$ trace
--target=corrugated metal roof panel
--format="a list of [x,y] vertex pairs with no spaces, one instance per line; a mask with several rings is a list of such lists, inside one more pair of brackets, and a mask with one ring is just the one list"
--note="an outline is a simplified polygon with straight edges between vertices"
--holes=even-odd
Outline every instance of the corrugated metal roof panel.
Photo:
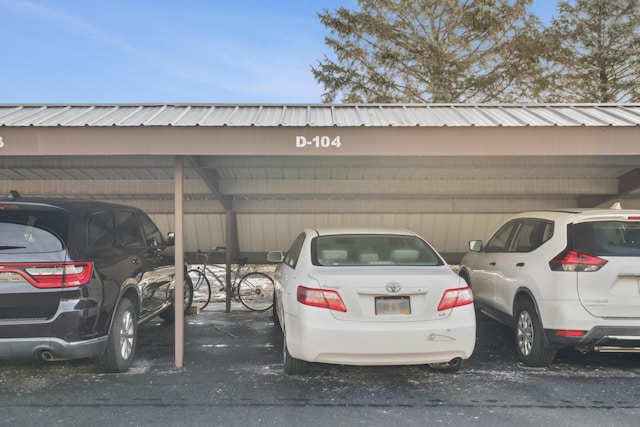
[[39,113],[46,110],[45,105],[40,107],[27,107],[19,109],[6,116],[1,119],[3,123],[7,122],[11,123],[11,126],[27,126],[32,124],[31,120]]
[[0,108],[0,120],[10,120],[11,116],[16,113],[17,113],[25,107],[22,106],[16,106],[12,107],[4,107]]
[[233,126],[250,126],[254,125],[257,119],[260,112],[260,106],[247,106],[243,107],[235,107],[233,114],[229,117],[228,122],[224,125]]
[[104,117],[116,112],[116,111],[120,109],[116,106],[96,106],[89,110],[73,122],[66,123],[65,125],[70,126],[98,126],[98,121],[102,120]]
[[[536,106],[532,106],[525,109],[538,120],[532,120],[529,124],[533,126],[578,126],[582,124],[567,117],[559,111],[563,106],[551,109],[549,108],[540,108]],[[518,114],[525,112],[520,110],[516,110]]]
[[482,104],[418,104],[304,105],[192,105],[156,104],[124,105],[0,105],[0,126],[14,127],[29,126],[220,126],[255,126],[264,127],[287,126],[303,127],[307,126],[386,127],[408,127],[417,126],[430,127],[563,126],[640,126],[640,104],[525,104],[521,105],[511,104],[500,105]]
[[601,105],[603,106],[599,106],[599,109],[608,113],[616,115],[624,119],[628,119],[631,123],[637,124],[640,119],[640,105],[628,105],[623,108],[615,108],[615,105],[611,106]]
[[211,106],[211,107],[198,123],[198,125],[203,126],[222,126],[226,125],[229,119],[233,114],[236,108],[232,106]]
[[212,111],[213,107],[188,106],[190,107],[183,109],[179,109],[175,107],[178,110],[182,110],[182,112],[174,117],[170,124],[174,126],[194,126],[199,125],[202,120]]
[[121,126],[135,126],[146,125],[148,120],[152,118],[158,113],[162,107],[158,106],[153,106],[147,107],[139,106],[132,111],[118,122],[117,121],[116,125]]
[[541,116],[536,112],[536,108],[532,106],[527,108],[522,108],[518,106],[503,106],[503,111],[508,114],[520,123],[522,123],[521,126],[553,126],[554,122]]
[[280,124],[283,126],[300,126],[300,127],[316,125],[320,123],[331,123],[331,115],[326,116],[326,109],[315,108],[308,106],[285,106],[281,111],[281,115]]
[[578,124],[600,126],[608,126],[613,124],[610,120],[603,120],[599,118],[597,114],[593,114],[597,111],[594,109],[577,109],[570,107],[564,108],[558,108],[556,111],[570,119],[574,120]]
[[609,121],[613,125],[617,125],[622,126],[635,124],[640,117],[640,116],[636,115],[634,120],[633,115],[627,115],[624,110],[618,110],[615,114],[611,114],[611,110],[607,108],[595,107],[592,114],[602,117],[605,121]]
[[324,107],[312,106],[307,107],[307,113],[308,115],[306,121],[309,126],[320,126],[324,124],[329,123],[334,124],[335,122],[333,116],[333,109]]
[[139,110],[140,106],[113,106],[112,108],[102,112],[104,114],[97,116],[93,122],[87,122],[69,123],[70,126],[76,125],[81,126],[81,125],[98,126],[122,126],[126,119],[132,116],[135,112]]
[[251,124],[251,126],[270,126],[268,127],[278,126],[282,124],[283,109],[278,109],[264,108],[260,107],[255,113],[255,117],[254,120]]

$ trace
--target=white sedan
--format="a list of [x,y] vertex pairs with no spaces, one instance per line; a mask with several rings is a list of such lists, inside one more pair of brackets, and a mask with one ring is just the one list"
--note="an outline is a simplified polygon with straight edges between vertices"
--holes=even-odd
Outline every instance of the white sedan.
[[284,336],[284,371],[288,374],[304,374],[310,362],[352,365],[409,365],[428,364],[437,369],[453,372],[460,368],[463,360],[471,357],[475,344],[475,316],[472,292],[465,282],[456,275],[437,252],[421,237],[410,231],[398,229],[305,229],[295,239],[286,255],[278,251],[268,253],[268,260],[280,263],[275,272],[274,320],[282,329]]

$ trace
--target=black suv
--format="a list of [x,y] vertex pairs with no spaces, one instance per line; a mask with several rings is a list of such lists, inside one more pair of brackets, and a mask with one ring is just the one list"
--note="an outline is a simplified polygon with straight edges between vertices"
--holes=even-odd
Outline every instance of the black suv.
[[[8,199],[0,199],[0,359],[37,357],[48,361],[93,357],[103,372],[123,372],[129,369],[134,358],[138,325],[158,315],[168,321],[174,318],[173,295],[175,268],[174,248],[171,239],[167,240],[148,216],[137,208],[102,202],[54,199],[26,199],[13,192]],[[193,290],[190,280],[185,273],[185,312],[191,305]]]

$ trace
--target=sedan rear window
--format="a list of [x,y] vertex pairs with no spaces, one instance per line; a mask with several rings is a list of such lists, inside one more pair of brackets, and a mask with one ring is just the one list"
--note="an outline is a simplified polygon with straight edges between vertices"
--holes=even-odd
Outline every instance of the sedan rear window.
[[575,249],[595,256],[640,256],[640,222],[606,221],[600,221],[598,222],[587,222],[574,224],[573,229]]
[[406,266],[417,265],[424,265],[433,266],[444,265],[444,263],[434,250],[422,240],[414,236],[386,235],[334,235],[330,236],[320,236],[313,239],[311,247],[313,261],[314,265],[327,266],[402,265]]

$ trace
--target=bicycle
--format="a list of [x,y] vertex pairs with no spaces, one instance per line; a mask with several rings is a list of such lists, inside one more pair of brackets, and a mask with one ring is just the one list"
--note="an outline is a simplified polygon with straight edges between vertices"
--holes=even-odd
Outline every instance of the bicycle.
[[[271,308],[273,304],[274,283],[272,278],[263,272],[255,271],[250,271],[244,274],[240,271],[246,265],[247,259],[236,259],[236,269],[231,271],[231,288],[230,295],[252,311],[265,311]],[[215,271],[208,264],[209,257],[212,251],[218,252],[226,248],[218,247],[211,251],[206,253],[199,250],[195,253],[197,258],[203,258],[203,264],[189,270],[188,273],[192,281],[194,290],[194,304],[196,304],[196,296],[204,302],[200,307],[201,311],[210,304],[212,291],[210,278],[215,280],[221,292],[226,290],[226,268],[218,265],[218,269],[222,269],[224,274]]]

